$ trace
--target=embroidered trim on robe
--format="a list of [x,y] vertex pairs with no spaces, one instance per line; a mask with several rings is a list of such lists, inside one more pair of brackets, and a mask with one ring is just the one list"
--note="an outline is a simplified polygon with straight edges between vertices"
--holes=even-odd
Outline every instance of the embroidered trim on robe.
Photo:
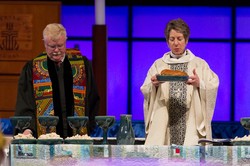
[[[183,145],[184,143],[185,136],[186,132],[186,114],[188,110],[187,107],[187,85],[185,82],[181,81],[171,81],[169,84],[169,118],[170,138],[170,144]],[[187,63],[181,63],[179,64],[171,64],[170,67],[173,70],[177,70],[187,72]]]
[[[45,128],[41,127],[38,120],[38,116],[53,116],[54,114],[53,92],[51,80],[49,76],[47,60],[47,54],[45,53],[38,57],[33,60],[33,76],[34,94],[36,102],[37,118],[37,130],[38,136],[44,133]],[[73,78],[73,84],[74,106],[74,116],[85,116],[85,107],[86,85],[86,76],[84,62],[80,51],[76,50],[67,50],[66,55],[68,58],[71,65],[72,72]],[[81,131],[86,133],[86,128]],[[55,132],[55,129],[52,129],[51,132]]]

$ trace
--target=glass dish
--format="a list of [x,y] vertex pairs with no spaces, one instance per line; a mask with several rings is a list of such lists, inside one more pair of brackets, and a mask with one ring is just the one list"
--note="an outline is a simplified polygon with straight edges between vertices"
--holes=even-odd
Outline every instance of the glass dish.
[[25,138],[27,139],[14,139],[10,142],[13,144],[36,144],[37,140],[35,139],[29,139]]
[[189,77],[187,76],[168,76],[158,75],[156,76],[158,81],[162,82],[167,81],[187,81]]
[[93,139],[65,139],[64,142],[66,144],[93,144]]
[[45,144],[49,145],[56,144],[62,144],[63,143],[63,139],[37,139],[37,144]]

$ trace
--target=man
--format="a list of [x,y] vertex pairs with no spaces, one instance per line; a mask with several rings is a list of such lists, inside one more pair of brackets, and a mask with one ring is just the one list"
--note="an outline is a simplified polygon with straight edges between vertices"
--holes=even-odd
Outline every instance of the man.
[[92,67],[90,62],[86,57],[81,55],[80,51],[66,49],[67,34],[65,29],[61,24],[53,23],[46,26],[43,32],[43,38],[46,51],[27,63],[24,67],[19,78],[17,99],[15,116],[32,116],[32,122],[30,127],[23,132],[23,134],[28,134],[32,133],[36,137],[44,133],[42,128],[38,121],[39,116],[59,116],[59,121],[56,127],[56,133],[65,138],[72,135],[72,131],[69,126],[67,120],[67,116],[83,116],[85,115],[89,117],[88,132],[89,135],[95,126],[95,117],[98,112],[100,99],[98,94],[96,85],[93,76]]

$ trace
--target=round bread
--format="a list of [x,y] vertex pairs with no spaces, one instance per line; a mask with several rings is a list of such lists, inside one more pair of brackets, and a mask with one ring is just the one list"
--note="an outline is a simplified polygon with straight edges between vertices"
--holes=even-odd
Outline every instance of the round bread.
[[165,69],[161,71],[161,75],[168,76],[187,76],[189,75],[185,72],[177,70],[173,70]]

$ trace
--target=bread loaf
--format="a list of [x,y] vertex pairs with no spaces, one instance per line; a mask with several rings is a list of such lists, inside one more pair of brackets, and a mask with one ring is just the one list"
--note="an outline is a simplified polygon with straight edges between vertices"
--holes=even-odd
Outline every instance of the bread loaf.
[[173,70],[165,69],[161,71],[161,75],[168,76],[187,76],[189,75],[185,72],[177,70]]

